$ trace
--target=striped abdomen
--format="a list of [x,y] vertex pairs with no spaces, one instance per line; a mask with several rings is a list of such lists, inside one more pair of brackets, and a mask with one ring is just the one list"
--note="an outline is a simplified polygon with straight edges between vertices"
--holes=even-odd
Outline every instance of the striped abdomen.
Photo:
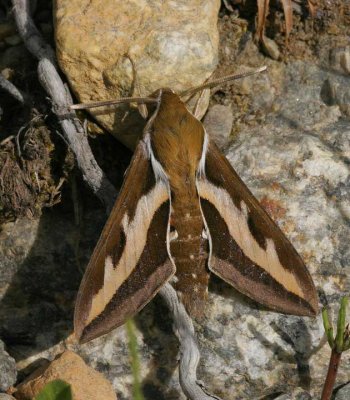
[[171,223],[173,240],[170,243],[170,250],[176,266],[176,279],[175,287],[178,292],[179,297],[185,306],[190,315],[194,317],[199,317],[203,314],[208,290],[209,272],[207,268],[208,250],[208,240],[202,237],[204,227],[203,220],[199,205],[198,197],[194,195],[191,199],[182,199],[177,201],[176,192],[174,195],[172,205]]

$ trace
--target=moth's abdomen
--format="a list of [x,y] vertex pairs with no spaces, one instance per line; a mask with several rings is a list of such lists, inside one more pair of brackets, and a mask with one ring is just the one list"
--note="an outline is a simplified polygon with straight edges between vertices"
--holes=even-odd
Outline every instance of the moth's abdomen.
[[176,266],[176,282],[174,286],[178,293],[179,299],[184,305],[188,313],[193,317],[198,318],[203,315],[208,291],[209,271],[207,268],[208,250],[208,241],[202,235],[204,227],[201,213],[199,207],[181,207],[174,203],[171,221],[176,233],[173,240],[170,243],[170,250]]

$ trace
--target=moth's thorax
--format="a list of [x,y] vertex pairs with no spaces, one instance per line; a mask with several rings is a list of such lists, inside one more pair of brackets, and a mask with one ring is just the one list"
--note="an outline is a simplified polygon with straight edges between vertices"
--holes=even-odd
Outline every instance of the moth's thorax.
[[165,89],[162,92],[160,105],[156,116],[152,124],[151,139],[151,144],[155,157],[161,164],[169,178],[170,185],[176,187],[183,185],[195,184],[195,179],[196,173],[203,149],[204,137],[204,129],[202,125],[188,110],[177,94]]

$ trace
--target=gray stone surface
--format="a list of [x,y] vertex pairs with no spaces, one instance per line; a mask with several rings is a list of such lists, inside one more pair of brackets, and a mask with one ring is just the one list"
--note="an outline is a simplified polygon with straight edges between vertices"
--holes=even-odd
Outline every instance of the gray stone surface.
[[231,107],[223,105],[218,104],[209,108],[208,112],[205,116],[203,122],[207,132],[213,138],[215,142],[220,148],[224,148],[228,142],[232,129],[233,119],[233,115]]
[[349,400],[350,398],[350,383],[349,383],[337,391],[335,398],[335,400]]
[[274,400],[312,400],[312,399],[311,395],[302,389],[301,388],[297,388],[290,393],[288,394],[283,394],[275,398]]
[[[259,120],[258,124],[251,120],[240,123],[240,132],[227,153],[229,160],[249,187],[267,209],[303,257],[315,281],[322,303],[328,303],[336,312],[340,297],[349,292],[350,254],[349,242],[350,232],[350,183],[349,178],[350,134],[349,122],[343,118],[339,106],[327,104],[320,93],[327,78],[342,81],[344,77],[329,70],[301,62],[295,62],[284,67],[271,62],[269,74],[263,80],[270,80],[269,113]],[[104,210],[95,204],[86,203],[80,227],[75,225],[73,210],[61,206],[44,213],[40,221],[21,220],[5,226],[0,235],[0,295],[0,335],[6,341],[12,340],[9,350],[22,370],[43,357],[51,358],[66,346],[62,341],[71,333],[74,298],[82,273],[105,219]],[[260,307],[218,279],[212,278],[204,322],[195,326],[202,354],[198,375],[210,391],[225,399],[252,399],[274,394],[290,394],[298,386],[313,398],[319,398],[327,369],[330,351],[324,337],[321,318],[312,319],[281,315]],[[146,399],[184,400],[177,378],[177,342],[172,332],[170,318],[162,301],[156,297],[136,318],[137,335],[140,351],[142,380]],[[120,400],[130,399],[131,393],[131,379],[125,331],[123,327],[103,337],[75,349],[94,367],[103,373],[112,383]],[[350,375],[350,360],[344,357],[337,381],[338,386],[347,383]],[[253,107],[266,112],[264,99],[254,95]]]
[[5,391],[16,382],[17,374],[16,365],[15,360],[11,357],[9,355],[5,350],[4,344],[0,339],[0,391]]

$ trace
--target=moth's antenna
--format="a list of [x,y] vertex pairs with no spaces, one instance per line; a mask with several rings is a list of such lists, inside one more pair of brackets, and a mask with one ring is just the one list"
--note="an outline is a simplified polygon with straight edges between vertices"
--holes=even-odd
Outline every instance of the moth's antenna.
[[188,89],[180,93],[180,97],[185,97],[207,88],[211,88],[222,84],[226,82],[243,78],[263,72],[267,70],[267,66],[263,66],[256,70],[244,73],[238,74],[233,75],[235,74],[230,75],[210,81],[196,87]]
[[[77,110],[94,108],[110,106],[126,103],[146,104],[149,103],[158,103],[158,99],[150,97],[124,97],[119,99],[87,103],[83,103],[71,105],[70,108],[72,110]],[[221,78],[210,81],[198,86],[184,91],[180,93],[180,97],[185,97],[193,94],[204,89],[209,88],[220,85],[226,82],[243,78],[263,72],[267,70],[267,66],[264,66],[256,70],[240,74],[233,75],[229,75]]]
[[71,105],[70,108],[72,110],[77,110],[95,108],[101,107],[110,106],[126,103],[146,104],[149,103],[158,103],[158,99],[157,98],[145,97],[124,97],[117,99],[113,100],[101,101],[89,103],[83,103]]

